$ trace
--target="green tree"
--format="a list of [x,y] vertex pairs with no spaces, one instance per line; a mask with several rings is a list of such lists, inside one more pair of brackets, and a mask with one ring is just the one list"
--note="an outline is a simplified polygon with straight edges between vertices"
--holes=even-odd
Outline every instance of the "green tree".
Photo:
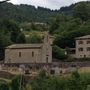
[[12,79],[11,85],[11,89],[14,90],[23,90],[23,89],[25,86],[25,80],[23,75],[19,75],[15,77]]
[[10,90],[9,85],[5,83],[0,83],[0,90]]
[[61,13],[63,14],[58,14],[54,19],[50,26],[50,31],[49,29],[50,34],[54,34],[57,29],[59,28],[60,24],[66,21],[67,20],[67,16],[66,18],[65,14]]
[[16,43],[26,43],[26,39],[24,34],[22,33],[21,33],[17,36],[16,41]]
[[22,30],[21,32],[19,26],[15,21],[8,20],[4,20],[1,24],[2,25],[1,28],[3,33],[10,37],[10,40],[14,43],[18,43],[16,42],[20,43],[23,42],[21,43],[25,43],[25,37],[23,33],[22,34]]
[[41,70],[41,71],[37,77],[32,80],[31,84],[32,90],[46,90],[47,86],[46,88],[46,83],[48,79],[48,78],[45,71],[43,70]]
[[31,26],[31,30],[37,30],[37,27],[36,26],[32,21]]
[[65,85],[66,83],[67,82],[63,80],[63,78],[58,77],[54,76],[50,76],[45,73],[45,71],[41,71],[43,72],[40,72],[39,76],[35,77],[32,81],[31,84],[32,90],[67,90]]
[[38,34],[34,33],[33,32],[31,36],[30,34],[30,36],[26,38],[26,42],[29,43],[41,43],[42,41],[41,35],[40,37]]
[[70,78],[68,83],[69,89],[70,90],[86,90],[86,85],[84,85],[80,76],[78,72],[76,70],[74,73],[73,71],[71,78]]
[[80,18],[81,18],[82,21],[86,21],[86,20],[90,19],[90,4],[88,7],[88,3],[84,2],[81,2],[77,4],[74,8],[74,16]]
[[52,52],[53,56],[52,54],[53,58],[59,59],[63,60],[61,59],[65,59],[69,56],[65,55],[65,50],[60,48],[61,47],[59,47],[55,45],[54,47],[53,45]]

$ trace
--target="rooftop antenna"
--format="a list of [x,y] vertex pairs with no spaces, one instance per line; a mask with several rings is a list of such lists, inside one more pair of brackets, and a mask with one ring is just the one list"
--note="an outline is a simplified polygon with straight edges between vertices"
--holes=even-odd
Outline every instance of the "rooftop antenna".
[[11,0],[2,0],[4,1],[0,1],[0,4],[10,1]]

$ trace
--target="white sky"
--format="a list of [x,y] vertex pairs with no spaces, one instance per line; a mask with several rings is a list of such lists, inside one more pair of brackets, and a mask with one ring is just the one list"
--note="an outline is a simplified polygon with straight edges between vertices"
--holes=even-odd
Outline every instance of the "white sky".
[[[52,9],[58,9],[63,6],[67,6],[73,3],[75,3],[81,1],[88,1],[86,0],[10,0],[10,2],[12,2],[14,4],[28,4],[33,5],[37,7],[38,6],[44,7]],[[90,0],[87,0],[89,1],[90,1]],[[0,1],[1,1],[2,0],[0,0]]]

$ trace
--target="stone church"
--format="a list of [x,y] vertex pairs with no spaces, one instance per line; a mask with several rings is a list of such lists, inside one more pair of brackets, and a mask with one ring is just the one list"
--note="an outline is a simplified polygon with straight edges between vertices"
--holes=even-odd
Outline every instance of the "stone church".
[[34,64],[38,63],[36,64],[41,63],[41,64],[44,63],[52,63],[52,37],[47,33],[49,32],[45,32],[44,36],[43,43],[37,44],[14,44],[7,47],[6,46],[5,53],[5,63],[8,64],[16,64],[14,63],[19,64],[31,64],[32,62],[32,64],[36,63]]

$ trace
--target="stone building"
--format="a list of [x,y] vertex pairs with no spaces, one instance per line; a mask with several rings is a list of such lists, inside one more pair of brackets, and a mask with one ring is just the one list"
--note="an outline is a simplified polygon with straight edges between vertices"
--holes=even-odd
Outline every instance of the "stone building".
[[51,36],[47,33],[49,32],[45,32],[43,43],[37,44],[17,44],[11,45],[7,47],[6,46],[5,55],[5,63],[8,64],[14,64],[14,63],[18,64],[22,64],[37,63],[52,63],[52,45],[51,47],[52,43],[52,37],[49,37]]
[[74,57],[78,58],[82,58],[86,57],[90,58],[90,35],[85,35],[87,36],[77,37],[76,40],[76,56]]

